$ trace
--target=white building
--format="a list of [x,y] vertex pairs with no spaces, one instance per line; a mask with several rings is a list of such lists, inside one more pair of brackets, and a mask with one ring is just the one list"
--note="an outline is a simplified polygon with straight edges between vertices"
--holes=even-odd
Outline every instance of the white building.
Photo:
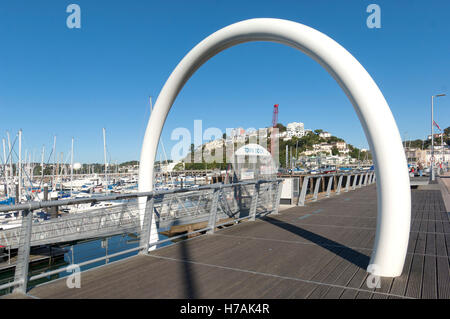
[[[161,172],[165,173],[169,173],[173,172],[175,166],[182,162],[180,161],[175,161],[175,162],[164,164],[161,165]],[[184,167],[184,163],[183,162],[183,167]]]
[[287,131],[283,132],[280,132],[276,134],[276,137],[281,138],[286,138],[287,136]]
[[[443,133],[435,133],[434,136],[435,140],[437,138],[442,138],[440,137],[445,135]],[[429,140],[431,140],[431,135],[428,135],[427,138]]]
[[261,137],[267,137],[268,135],[268,129],[266,128],[262,128],[258,129],[258,135]]
[[[414,164],[420,161],[425,167],[429,167],[431,164],[431,149],[422,150],[420,149],[406,148],[405,151],[407,157],[408,163]],[[439,146],[435,146],[434,152],[435,164],[440,166],[440,162],[446,164],[450,162],[450,147],[443,148]]]
[[302,153],[302,154],[306,156],[316,155],[316,151],[314,150],[307,150]]
[[304,123],[298,122],[291,122],[293,123],[288,123],[286,129],[287,127],[287,135],[288,137],[292,137],[294,136],[300,138],[304,136],[305,134]]
[[344,150],[346,149],[347,145],[345,142],[337,142],[333,145],[335,145],[339,151]]
[[224,142],[223,139],[218,139],[205,143],[205,150],[211,150],[216,149],[222,147],[223,147]]
[[326,153],[330,155],[332,154],[332,148],[333,146],[329,144],[325,143],[320,143],[322,144],[314,144],[313,147],[315,153]]
[[321,132],[319,135],[319,137],[323,138],[327,138],[331,137],[331,134],[328,132]]
[[227,134],[227,140],[230,140],[236,142],[245,142],[246,137],[246,133],[244,129],[240,127],[241,128],[235,128],[230,131],[229,136]]

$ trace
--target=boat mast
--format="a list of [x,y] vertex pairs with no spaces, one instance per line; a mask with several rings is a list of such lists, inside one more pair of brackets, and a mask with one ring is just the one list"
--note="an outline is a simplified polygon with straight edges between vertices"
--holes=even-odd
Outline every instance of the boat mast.
[[29,172],[28,157],[28,151],[26,148],[25,153],[23,165],[23,169],[25,174],[24,183],[23,181],[23,186],[26,187],[25,185],[27,181],[26,176]]
[[22,189],[22,159],[21,155],[22,151],[22,131],[20,128],[19,133],[19,150],[18,169],[18,179],[19,177],[18,184],[18,192],[16,200],[16,204],[20,203],[21,199]]
[[60,183],[60,191],[62,191],[62,187],[63,171],[64,163],[63,152],[60,153],[60,158],[58,162],[58,171],[57,171],[59,183]]
[[70,194],[72,197],[73,185],[73,160],[74,144],[74,139],[72,136],[71,151],[71,189]]
[[10,138],[9,131],[7,131],[8,146],[9,150],[10,168],[10,174],[12,182],[10,192],[11,192],[14,182],[14,173],[12,163],[12,154]]
[[10,192],[9,187],[9,180],[8,167],[6,153],[5,140],[3,137],[2,141],[3,145],[3,150],[4,164],[5,178],[7,194],[4,194],[9,196]]
[[105,173],[106,191],[107,193],[108,191],[108,183],[107,166],[106,148],[106,135],[105,128],[103,128],[103,135],[104,153],[104,157]]
[[57,163],[56,157],[57,159],[56,152],[56,134],[54,137],[53,150],[52,150],[54,157],[54,162],[52,172],[52,190],[55,190],[56,186],[55,176],[56,170],[56,161]]
[[31,187],[33,187],[34,171],[34,165],[35,155],[34,150],[33,148],[32,157],[30,153],[30,173],[31,177],[30,181]]
[[45,150],[45,146],[44,144],[42,148],[41,159],[41,183],[43,183],[44,173],[44,158]]

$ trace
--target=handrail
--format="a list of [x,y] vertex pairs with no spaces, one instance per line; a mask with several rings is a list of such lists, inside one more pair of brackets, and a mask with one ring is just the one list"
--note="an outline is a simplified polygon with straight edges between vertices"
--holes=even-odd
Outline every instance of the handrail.
[[[227,188],[236,186],[251,185],[258,183],[265,183],[280,180],[279,178],[275,180],[263,180],[244,182],[225,184],[218,183],[216,184],[204,185],[193,188],[184,188],[169,190],[163,190],[147,192],[128,193],[93,197],[48,201],[34,201],[21,204],[11,205],[0,205],[0,212],[20,211],[25,210],[33,210],[58,206],[72,205],[86,203],[95,203],[105,201],[117,200],[144,197],[152,197],[160,195],[179,193],[201,190],[210,189]],[[338,173],[324,174],[304,175],[312,178],[334,176],[346,176],[358,174],[362,172],[355,173]]]
[[208,189],[230,188],[231,187],[247,185],[252,185],[258,183],[265,183],[277,181],[278,179],[274,180],[263,180],[225,184],[218,183],[216,184],[204,185],[193,188],[184,188],[168,190],[163,190],[146,192],[128,193],[112,195],[90,197],[88,198],[81,198],[60,200],[48,201],[35,201],[14,205],[0,205],[0,212],[18,211],[25,210],[33,210],[58,206],[81,204],[82,203],[95,203],[105,201],[117,200],[144,197],[152,197],[160,195],[179,193],[189,192]]
[[[149,248],[184,237],[199,233],[213,234],[216,228],[247,219],[253,221],[256,216],[260,217],[270,213],[277,215],[281,191],[282,178],[268,180],[256,180],[227,184],[220,183],[200,186],[195,188],[185,188],[146,192],[109,195],[86,198],[52,201],[34,202],[10,206],[0,206],[0,211],[25,210],[20,233],[20,243],[15,273],[13,282],[0,285],[0,289],[4,289],[14,287],[15,291],[21,293],[26,292],[28,282],[46,277],[69,270],[73,265],[73,259],[71,265],[32,276],[29,276],[28,266],[29,262],[29,253],[31,245],[31,236],[33,224],[31,212],[36,209],[56,206],[124,199],[130,198],[147,197],[147,207],[144,214],[144,220],[140,232],[140,243],[136,247],[100,257],[77,263],[79,267],[84,266],[137,251],[141,254],[148,254]],[[160,195],[186,193],[196,196],[196,192],[211,189],[216,191],[210,195],[211,207],[208,206],[209,216],[208,225],[200,229],[192,230],[185,233],[160,240],[150,241],[151,235],[154,197]],[[251,202],[248,207],[249,211],[248,215],[230,220],[218,220],[218,209],[217,200],[220,194],[224,189],[255,184],[254,190],[244,196],[250,196]],[[321,178],[329,177],[327,190],[330,192],[331,179],[341,176],[358,176],[360,185],[365,186],[373,183],[375,176],[373,171],[337,174],[336,173],[311,175],[306,176],[305,180],[319,178],[315,183],[315,194],[317,194],[318,184]],[[268,190],[268,197],[263,199],[259,186],[266,183],[270,184]],[[269,206],[257,212],[256,208],[260,206],[260,200],[264,203],[270,202]],[[339,178],[339,189],[338,196],[342,183],[342,178]],[[306,198],[303,197],[303,205]],[[103,221],[100,217],[99,222]],[[361,182],[364,177],[364,183]]]
[[[33,226],[32,211],[36,209],[62,205],[69,205],[79,203],[85,203],[130,198],[147,197],[147,206],[145,210],[143,223],[139,232],[140,242],[138,246],[130,249],[124,250],[111,254],[106,253],[104,256],[77,263],[78,267],[89,265],[105,260],[138,251],[142,254],[148,254],[150,247],[156,246],[180,238],[198,233],[213,233],[216,228],[229,223],[230,222],[218,223],[217,219],[218,213],[218,207],[217,202],[220,194],[224,195],[223,190],[235,187],[255,185],[255,190],[251,196],[252,206],[256,208],[258,204],[258,199],[259,185],[267,183],[271,184],[275,183],[277,187],[270,187],[270,193],[268,198],[263,200],[270,203],[270,212],[278,213],[278,205],[282,179],[274,179],[270,180],[254,180],[228,184],[218,184],[205,185],[194,188],[189,188],[113,195],[97,197],[52,201],[34,202],[12,206],[0,207],[0,211],[24,210],[20,232],[17,262],[15,268],[13,281],[2,285],[0,285],[0,289],[14,288],[14,292],[21,293],[26,293],[28,284],[31,281],[43,278],[70,270],[73,265],[73,259],[71,265],[30,276],[29,272],[30,252],[32,241]],[[208,208],[210,217],[210,222],[207,227],[200,229],[192,230],[182,234],[168,238],[154,241],[150,240],[152,229],[152,222],[154,197],[158,195],[173,194],[191,194],[195,196],[199,192],[212,189],[215,190],[210,200],[216,201],[216,204],[211,203],[211,208]],[[243,217],[235,218],[233,222],[237,222],[246,219],[252,219],[252,214]],[[99,218],[98,222],[100,228],[104,220]],[[81,220],[84,220],[85,216],[80,216]],[[125,234],[128,228],[123,228]],[[78,227],[76,224],[70,227]],[[52,227],[49,231],[54,231]]]

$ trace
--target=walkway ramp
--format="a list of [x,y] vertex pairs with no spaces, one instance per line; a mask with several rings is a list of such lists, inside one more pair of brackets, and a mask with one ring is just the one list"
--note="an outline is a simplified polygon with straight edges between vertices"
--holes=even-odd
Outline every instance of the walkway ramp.
[[372,250],[376,224],[376,186],[372,185],[367,187],[299,207],[294,207],[281,211],[279,215],[270,215],[252,222],[246,222],[206,235],[194,238],[154,251],[148,256],[137,256],[81,273],[81,288],[68,289],[64,278],[32,289],[28,294],[40,298],[446,298],[450,298],[450,280],[449,265],[450,231],[449,216],[445,209],[440,190],[412,190],[412,225],[408,253],[402,276],[394,279],[382,278],[380,288],[368,288],[366,270]]

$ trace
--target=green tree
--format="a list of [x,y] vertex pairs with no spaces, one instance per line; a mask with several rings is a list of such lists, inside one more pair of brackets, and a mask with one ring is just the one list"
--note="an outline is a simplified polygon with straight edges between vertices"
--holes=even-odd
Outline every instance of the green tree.
[[283,124],[279,123],[278,122],[276,126],[281,134],[281,132],[285,132],[287,130],[285,126]]
[[184,169],[184,166],[182,162],[181,162],[177,164],[176,164],[174,168],[175,171],[180,171]]
[[138,165],[139,163],[139,161],[126,161],[128,162],[124,162],[118,165],[121,167],[125,166]]
[[344,140],[335,136],[332,136],[327,139],[328,143],[333,144],[331,143],[341,142],[345,142]]
[[339,155],[339,149],[335,146],[333,146],[331,150],[332,151],[332,155]]
[[450,136],[450,127],[448,127],[444,129],[444,133],[446,136]]

